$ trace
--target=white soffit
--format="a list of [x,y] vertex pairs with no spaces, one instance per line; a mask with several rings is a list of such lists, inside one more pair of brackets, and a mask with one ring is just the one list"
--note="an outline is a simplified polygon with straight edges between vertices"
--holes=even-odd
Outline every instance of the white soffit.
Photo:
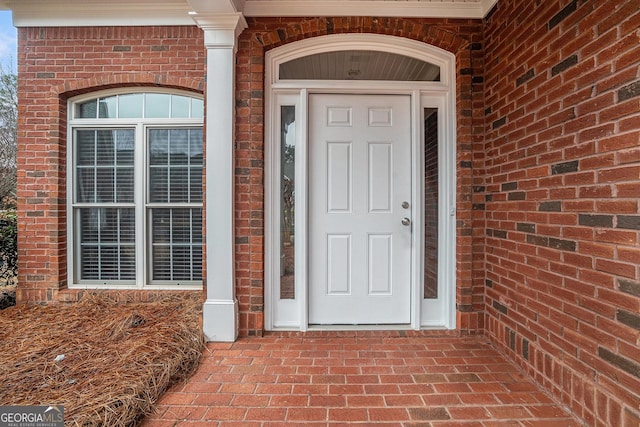
[[0,9],[11,9],[13,13],[14,26],[21,27],[64,26],[106,26],[173,25],[194,25],[193,16],[199,14],[230,14],[241,12],[247,17],[299,17],[344,16],[409,17],[440,18],[484,18],[498,0],[245,0],[116,0],[109,1],[89,0],[0,0]]
[[186,0],[159,1],[149,0],[140,0],[130,1],[116,0],[107,2],[91,0],[62,0],[58,1],[42,0],[0,0],[0,5],[12,10],[14,27],[73,26],[129,26],[152,25],[195,25],[189,13],[192,9]]
[[389,17],[415,17],[438,18],[483,18],[498,0],[327,0],[323,1],[315,0],[246,0],[244,10],[245,16],[263,17],[278,16],[298,17],[311,16],[366,16]]

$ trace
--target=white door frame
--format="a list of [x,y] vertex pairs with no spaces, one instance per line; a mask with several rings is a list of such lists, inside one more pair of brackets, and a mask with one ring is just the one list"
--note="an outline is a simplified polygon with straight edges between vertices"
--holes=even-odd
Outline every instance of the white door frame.
[[[308,97],[310,93],[372,94],[411,95],[412,198],[411,202],[413,222],[411,277],[411,328],[455,329],[455,272],[456,160],[455,55],[439,48],[415,41],[398,37],[373,34],[340,34],[312,38],[288,44],[266,53],[265,107],[265,330],[308,330],[308,239],[307,208],[308,168],[307,153],[308,131]],[[440,82],[408,82],[293,80],[279,80],[279,64],[301,57],[324,52],[355,49],[390,52],[416,58],[440,66]],[[280,198],[280,143],[279,113],[282,105],[295,105],[296,116],[295,265],[295,299],[279,299],[280,261]],[[423,299],[424,267],[424,232],[422,222],[416,219],[424,217],[424,127],[422,111],[426,108],[436,108],[443,113],[438,115],[439,143],[438,155],[439,191],[438,293],[443,298],[436,301]]]

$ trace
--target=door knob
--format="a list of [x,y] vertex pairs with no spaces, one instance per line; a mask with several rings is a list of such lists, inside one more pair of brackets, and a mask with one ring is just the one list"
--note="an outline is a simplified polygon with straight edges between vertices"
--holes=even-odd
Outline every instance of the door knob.
[[404,217],[401,221],[402,225],[407,226],[409,226],[411,223],[410,219],[406,217]]

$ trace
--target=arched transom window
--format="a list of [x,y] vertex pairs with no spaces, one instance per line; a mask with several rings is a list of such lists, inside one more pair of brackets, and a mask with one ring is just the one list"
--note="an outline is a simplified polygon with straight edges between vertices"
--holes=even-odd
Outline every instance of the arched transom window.
[[279,65],[279,79],[284,80],[366,80],[389,81],[412,81],[423,82],[440,81],[440,67],[436,65],[417,58],[390,52],[356,49],[316,53],[291,60]]

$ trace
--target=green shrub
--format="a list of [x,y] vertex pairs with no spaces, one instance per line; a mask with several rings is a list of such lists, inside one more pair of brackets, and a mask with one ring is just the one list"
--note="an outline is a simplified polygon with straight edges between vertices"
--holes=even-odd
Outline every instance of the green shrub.
[[15,210],[0,211],[0,279],[12,280],[17,274],[17,214]]

